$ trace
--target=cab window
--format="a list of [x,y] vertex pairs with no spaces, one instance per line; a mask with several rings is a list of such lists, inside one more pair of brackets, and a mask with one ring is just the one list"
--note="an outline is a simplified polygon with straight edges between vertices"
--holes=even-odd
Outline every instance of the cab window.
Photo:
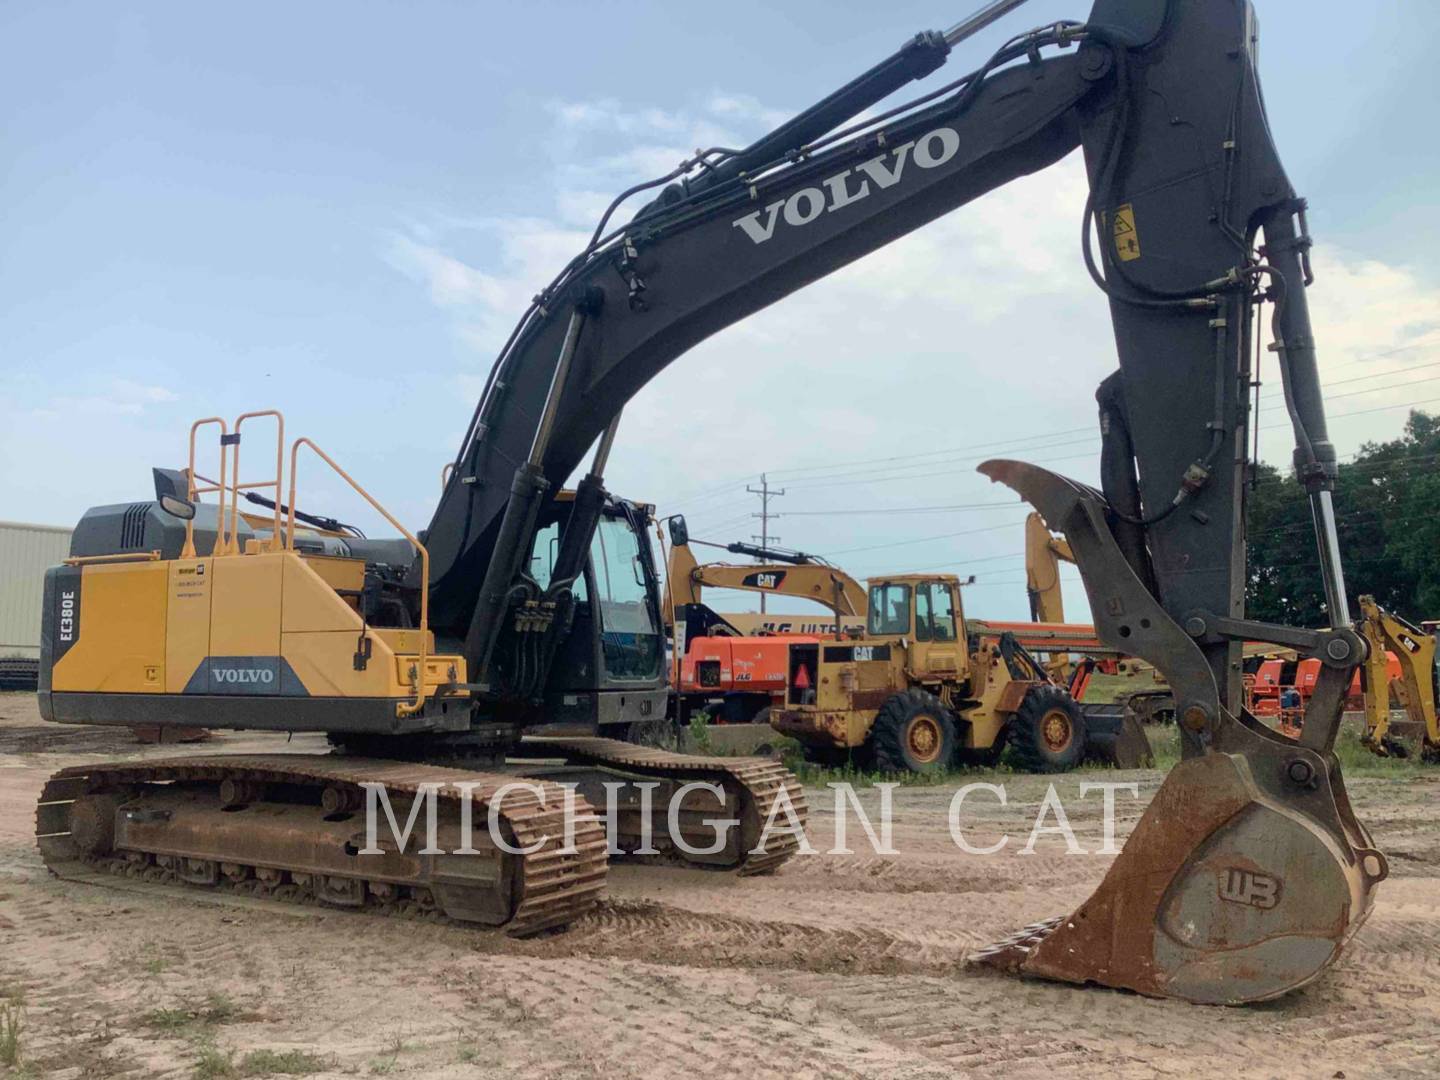
[[904,635],[910,633],[910,586],[903,584],[874,585],[870,590],[868,624],[868,633],[873,636]]
[[639,549],[639,539],[626,520],[606,517],[599,523],[591,549],[591,560],[600,618],[603,661],[610,676],[617,679],[653,679],[660,673],[661,637],[652,616],[643,558]]
[[931,639],[937,642],[952,642],[957,640],[957,629],[951,588],[946,583],[929,583],[925,588],[929,596]]
[[[533,548],[530,563],[530,575],[542,590],[548,587],[552,578],[555,559],[558,552],[560,525],[552,522],[538,530]],[[577,603],[584,603],[587,599],[586,579],[583,573],[574,580],[572,592]]]

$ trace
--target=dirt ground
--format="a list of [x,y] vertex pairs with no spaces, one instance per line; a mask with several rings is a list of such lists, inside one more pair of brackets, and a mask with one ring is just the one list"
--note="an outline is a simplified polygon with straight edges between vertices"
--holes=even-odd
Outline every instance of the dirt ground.
[[[143,752],[124,733],[43,725],[29,695],[0,694],[0,1050],[6,1015],[22,1017],[18,1072],[51,1076],[230,1076],[267,1074],[551,1077],[750,1076],[759,1077],[1146,1076],[1433,1076],[1440,1067],[1440,772],[1352,780],[1352,801],[1392,863],[1373,915],[1339,965],[1318,983],[1277,1003],[1247,1008],[1209,1008],[1012,978],[963,966],[967,953],[1023,925],[1074,908],[1103,876],[1109,856],[1066,854],[1060,837],[1043,837],[1034,855],[1020,855],[1046,788],[1044,779],[1003,775],[1008,807],[979,796],[963,817],[972,844],[1011,836],[1002,855],[966,856],[949,839],[946,811],[954,786],[905,787],[895,791],[895,856],[875,856],[852,819],[851,855],[800,856],[771,878],[739,879],[719,873],[618,865],[602,909],[565,932],[524,942],[493,933],[312,908],[286,908],[176,888],[148,895],[56,881],[45,872],[32,841],[34,801],[47,774],[65,765]],[[1077,795],[1084,773],[1055,781],[1084,848],[1100,847],[1100,797]],[[1119,796],[1119,837],[1127,836],[1162,775],[1147,771],[1103,776],[1139,782],[1140,800]],[[831,793],[812,787],[811,842],[830,848],[834,822]],[[279,749],[281,737],[231,735],[196,750]],[[873,812],[880,796],[868,788],[862,802]],[[319,748],[297,737],[291,749]]]

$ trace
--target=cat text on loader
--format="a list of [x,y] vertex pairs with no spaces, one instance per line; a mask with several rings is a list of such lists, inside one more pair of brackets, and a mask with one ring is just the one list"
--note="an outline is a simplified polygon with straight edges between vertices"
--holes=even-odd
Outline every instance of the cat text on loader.
[[[981,958],[1012,972],[1205,1003],[1270,999],[1311,982],[1335,961],[1370,911],[1388,866],[1350,806],[1335,750],[1345,689],[1368,651],[1350,616],[1332,497],[1339,467],[1328,431],[1306,289],[1313,276],[1305,205],[1281,163],[1258,83],[1259,23],[1247,0],[1095,0],[1087,20],[1052,22],[1012,37],[974,71],[893,107],[887,98],[944,65],[954,46],[1017,4],[1002,0],[946,32],[927,32],[746,147],[702,149],[667,175],[631,187],[611,203],[581,250],[533,298],[497,357],[423,541],[427,556],[406,544],[395,579],[374,598],[390,629],[431,630],[436,638],[393,647],[407,699],[373,702],[327,693],[364,653],[369,603],[313,672],[308,706],[280,665],[242,664],[207,645],[203,687],[216,708],[236,690],[253,696],[248,726],[329,731],[359,757],[207,762],[84,764],[51,779],[37,817],[47,862],[82,848],[125,869],[124,850],[150,860],[135,871],[223,877],[233,867],[245,888],[271,887],[256,856],[264,816],[222,809],[299,791],[296,834],[338,860],[353,827],[337,818],[359,782],[383,773],[401,784],[426,783],[457,752],[534,755],[670,780],[714,778],[741,819],[763,818],[794,779],[761,763],[661,755],[611,739],[534,739],[563,722],[619,733],[667,702],[658,601],[633,530],[640,514],[606,498],[603,474],[626,401],[693,345],[851,263],[863,277],[885,267],[855,260],[1079,149],[1087,174],[1080,256],[1109,309],[1119,368],[1099,386],[1102,438],[1098,489],[1019,461],[986,461],[980,471],[1020,493],[1072,547],[1102,644],[1157,666],[1174,693],[1184,758],[1168,775],[1094,894],[1071,915],[1026,928]],[[1273,373],[1284,384],[1297,479],[1311,505],[1329,626],[1306,629],[1246,619],[1244,557],[1258,311],[1269,315]],[[68,700],[50,686],[53,719],[120,724],[195,724],[153,637],[143,665],[125,618],[91,626],[86,608],[95,596],[125,612],[99,562],[82,566],[82,589],[51,588],[50,641],[69,645],[66,600],[79,600],[79,635],[106,635],[95,670],[110,652],[134,657],[128,684],[96,678]],[[571,914],[595,900],[591,863],[558,854],[465,863],[464,895],[490,896],[502,922],[573,886]],[[1245,711],[1240,659],[1246,640],[1279,644],[1322,662],[1298,741],[1277,736]],[[289,866],[282,886],[324,896],[388,898],[394,881],[346,869]],[[143,560],[120,513],[115,546],[130,568],[163,561],[165,582],[148,590],[156,626],[185,559]],[[283,636],[331,631],[266,617],[268,651],[237,658],[288,659]],[[464,658],[451,691],[430,688],[431,657]],[[741,871],[773,868],[789,852],[743,850],[731,862]],[[196,793],[205,826],[185,830],[171,801]],[[437,896],[412,875],[398,883],[412,905]],[[567,477],[584,471],[572,500],[557,499]],[[185,855],[182,840],[209,843],[211,855]],[[649,201],[626,220],[625,201],[644,192]],[[922,393],[901,400],[945,413]],[[404,875],[442,872],[419,859]]]
[[1071,770],[1089,755],[1129,768],[1140,760],[1117,760],[1115,753],[1149,745],[1142,732],[1123,738],[1113,731],[1091,739],[1083,711],[1009,632],[991,633],[963,618],[959,580],[951,574],[870,578],[866,635],[846,641],[790,642],[785,707],[770,714],[775,729],[800,741],[808,760],[833,763],[854,755],[862,764],[890,771],[936,771],[960,762],[994,762],[1008,745],[1017,766],[1032,773]]

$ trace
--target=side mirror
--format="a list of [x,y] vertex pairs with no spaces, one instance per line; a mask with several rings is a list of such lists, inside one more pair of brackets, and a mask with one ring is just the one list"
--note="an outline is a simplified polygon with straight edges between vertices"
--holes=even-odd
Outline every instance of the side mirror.
[[689,541],[686,521],[683,515],[674,515],[669,518],[667,523],[671,544],[681,546],[688,545]]
[[195,505],[189,500],[189,484],[184,472],[172,469],[152,468],[156,499],[163,511],[171,516],[181,520],[192,520],[196,513]]

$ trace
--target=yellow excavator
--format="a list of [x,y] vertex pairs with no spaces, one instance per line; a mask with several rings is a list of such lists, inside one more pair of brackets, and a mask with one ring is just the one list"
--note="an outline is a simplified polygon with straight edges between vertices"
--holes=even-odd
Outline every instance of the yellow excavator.
[[[1437,716],[1436,669],[1436,638],[1380,607],[1371,595],[1360,596],[1361,628],[1370,648],[1362,673],[1364,692],[1365,726],[1362,743],[1381,756],[1409,757],[1411,743],[1418,743],[1422,760],[1440,762],[1440,720]],[[1406,714],[1406,720],[1398,726],[1391,717],[1392,695]],[[1397,663],[1400,676],[1392,679],[1388,661],[1392,655]]]
[[[721,545],[691,538],[683,515],[673,515],[666,521],[670,544],[667,562],[665,613],[667,625],[684,623],[685,608],[702,608],[704,588],[720,588],[810,600],[827,608],[834,617],[834,635],[842,636],[846,618],[864,618],[867,610],[865,587],[851,576],[817,556],[803,552],[769,548],[737,542]],[[694,555],[693,544],[721,548],[728,553],[761,560],[758,564],[702,563]],[[723,617],[712,613],[709,620],[723,623]]]
[[1027,592],[1032,622],[1064,623],[1064,608],[1059,567],[1061,562],[1074,564],[1076,560],[1068,544],[1063,537],[1052,534],[1038,513],[1030,512],[1025,520],[1025,567]]
[[[274,485],[275,518],[248,536],[233,512],[202,511],[194,474],[158,473],[154,497],[103,514],[72,562],[47,573],[40,692],[43,714],[59,722],[255,728],[328,733],[345,752],[91,762],[58,772],[43,790],[36,831],[46,865],[361,906],[433,910],[522,932],[567,924],[593,908],[604,888],[607,846],[636,855],[628,829],[651,818],[643,803],[618,805],[609,840],[588,812],[570,845],[560,835],[568,769],[672,785],[678,828],[655,830],[675,842],[723,810],[734,823],[709,860],[745,873],[775,869],[795,850],[796,836],[762,829],[771,811],[801,796],[792,776],[768,762],[670,755],[617,739],[667,701],[659,607],[636,535],[645,511],[606,495],[603,477],[626,401],[693,345],[850,263],[896,239],[1082,148],[1088,183],[1080,255],[1109,309],[1120,368],[1100,385],[1102,447],[1098,489],[1019,461],[989,460],[980,471],[1021,494],[1072,547],[1103,644],[1159,667],[1175,697],[1183,751],[1095,892],[1075,913],[1026,928],[975,958],[1007,971],[1205,1003],[1264,1001],[1310,983],[1335,961],[1370,911],[1388,865],[1351,809],[1335,748],[1344,691],[1368,649],[1349,616],[1332,496],[1339,467],[1326,422],[1306,287],[1312,279],[1306,212],[1273,143],[1257,76],[1258,22],[1247,0],[1096,0],[1086,21],[1056,21],[1010,38],[974,71],[897,106],[891,96],[944,65],[953,48],[1018,4],[1000,0],[946,32],[927,32],[746,147],[712,147],[614,199],[580,251],[538,290],[496,359],[428,528],[387,541],[298,534],[294,467],[309,440],[278,441],[273,467],[254,479],[237,460],[252,417],[211,430],[230,465],[228,506],[253,485]],[[1305,629],[1247,620],[1242,605],[1250,402],[1259,311],[1265,311],[1296,447],[1295,471],[1313,512],[1329,626]],[[1323,662],[1298,741],[1281,738],[1245,712],[1239,656],[1251,639],[1293,648]],[[473,848],[358,847],[357,800],[381,783],[415,809],[435,790],[446,841],[473,816],[496,824]],[[953,423],[952,396],[921,388],[882,411],[911,418],[892,433],[901,454],[919,430]],[[417,420],[377,407],[356,429],[382,441],[389,425],[446,423],[443,409]],[[625,221],[620,208],[641,194],[649,200]]]

